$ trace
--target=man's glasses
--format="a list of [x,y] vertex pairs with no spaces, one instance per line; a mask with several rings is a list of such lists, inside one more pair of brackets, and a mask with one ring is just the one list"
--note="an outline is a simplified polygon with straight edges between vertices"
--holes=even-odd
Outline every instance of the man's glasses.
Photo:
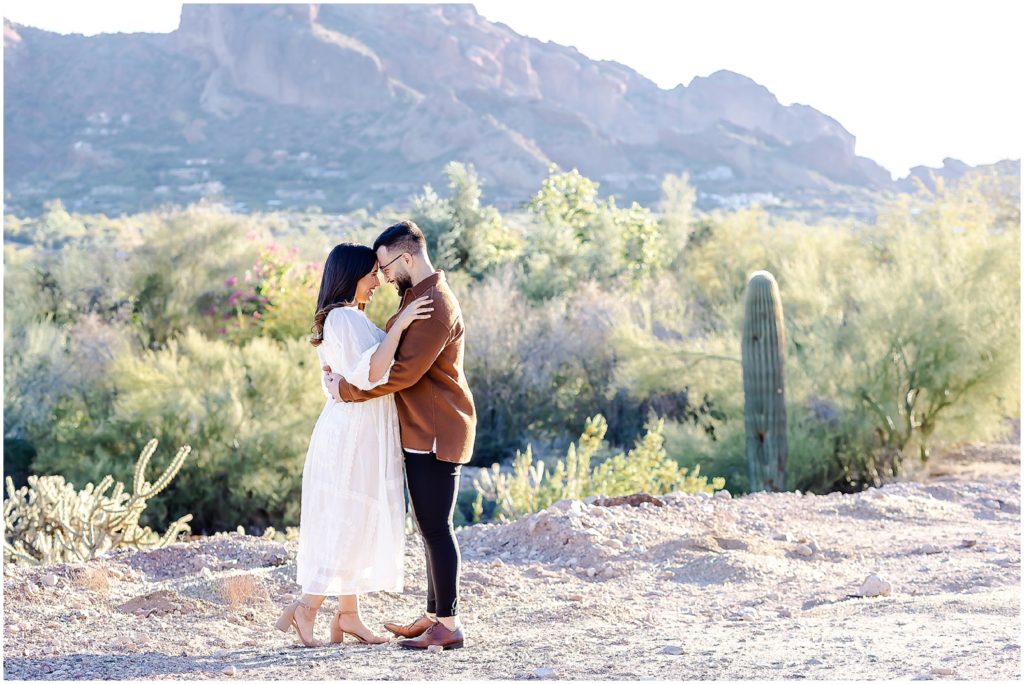
[[385,265],[378,268],[382,273],[396,261],[407,253],[403,252],[397,256]]

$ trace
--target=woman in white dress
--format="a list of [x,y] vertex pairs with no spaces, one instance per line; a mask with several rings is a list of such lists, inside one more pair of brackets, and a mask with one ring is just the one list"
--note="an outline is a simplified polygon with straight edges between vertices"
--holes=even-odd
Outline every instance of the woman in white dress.
[[[358,594],[376,591],[402,592],[405,512],[403,467],[399,427],[393,394],[358,403],[335,402],[322,384],[327,402],[313,430],[304,464],[296,579],[304,594],[285,609],[276,623],[277,628],[287,632],[293,625],[305,646],[321,645],[314,637],[315,616],[326,595],[339,595],[339,607],[331,621],[331,641],[339,644],[347,633],[364,643],[385,643],[363,624],[359,611]],[[422,297],[406,308],[386,334],[374,325],[362,311],[379,285],[377,257],[371,248],[347,243],[335,246],[325,262],[311,340],[319,356],[318,370],[327,364],[357,388],[370,389],[387,381],[401,334],[413,321],[430,317],[430,298]]]

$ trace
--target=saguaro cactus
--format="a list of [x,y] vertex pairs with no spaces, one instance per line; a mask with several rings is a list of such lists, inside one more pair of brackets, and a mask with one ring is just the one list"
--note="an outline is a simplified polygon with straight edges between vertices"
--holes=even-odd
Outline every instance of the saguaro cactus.
[[781,491],[785,485],[785,468],[787,456],[786,417],[784,383],[784,360],[785,338],[783,311],[777,282],[772,274],[766,271],[757,271],[750,276],[746,288],[742,345],[742,359],[747,462],[751,491]]

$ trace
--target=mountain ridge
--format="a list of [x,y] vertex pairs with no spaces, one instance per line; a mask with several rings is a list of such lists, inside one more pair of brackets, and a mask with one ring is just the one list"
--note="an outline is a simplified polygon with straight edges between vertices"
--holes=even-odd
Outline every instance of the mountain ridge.
[[[840,212],[867,194],[904,190],[911,176],[897,181],[880,165],[855,153],[856,138],[833,118],[806,104],[782,105],[768,89],[743,75],[723,69],[664,90],[635,70],[612,60],[591,60],[574,48],[520,35],[506,25],[488,21],[467,5],[185,5],[178,29],[168,34],[102,34],[90,37],[58,35],[5,21],[5,126],[10,136],[5,155],[7,209],[32,213],[46,197],[58,196],[79,210],[129,211],[211,195],[224,197],[242,210],[314,204],[332,212],[401,201],[425,184],[442,185],[441,168],[451,159],[475,164],[491,201],[512,206],[533,194],[551,164],[576,169],[601,183],[602,192],[650,204],[658,199],[661,180],[668,173],[689,173],[703,207],[741,205],[754,199],[781,210],[830,203]],[[963,174],[955,162],[938,173]]]

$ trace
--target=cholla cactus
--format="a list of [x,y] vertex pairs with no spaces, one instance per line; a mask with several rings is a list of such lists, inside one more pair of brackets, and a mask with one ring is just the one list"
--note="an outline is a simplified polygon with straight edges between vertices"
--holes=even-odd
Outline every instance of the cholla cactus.
[[10,477],[6,478],[8,498],[4,508],[5,535],[4,544],[5,562],[18,561],[33,564],[42,564],[89,559],[117,546],[144,549],[161,548],[175,540],[179,533],[190,531],[191,514],[178,518],[161,537],[148,527],[140,527],[138,521],[148,502],[167,486],[180,469],[191,449],[188,445],[181,447],[168,467],[154,483],[145,480],[145,470],[157,446],[157,440],[153,439],[144,448],[135,467],[132,494],[125,493],[123,483],[117,482],[111,494],[106,493],[115,482],[109,474],[96,486],[89,482],[80,493],[60,475],[28,476],[28,485],[16,490]]
[[482,513],[482,501],[487,500],[496,502],[496,515],[499,520],[511,520],[544,508],[563,498],[583,498],[589,494],[591,458],[600,447],[608,426],[603,416],[598,415],[587,420],[579,445],[571,444],[565,461],[558,461],[553,471],[546,471],[543,461],[534,462],[532,446],[528,445],[525,452],[517,452],[513,464],[513,473],[509,475],[501,472],[498,464],[493,464],[490,470],[481,470],[474,485],[478,492],[476,507],[478,513]]
[[263,532],[261,538],[269,541],[284,542],[289,542],[298,541],[299,527],[286,526],[283,532],[278,530],[272,526],[267,526]]

